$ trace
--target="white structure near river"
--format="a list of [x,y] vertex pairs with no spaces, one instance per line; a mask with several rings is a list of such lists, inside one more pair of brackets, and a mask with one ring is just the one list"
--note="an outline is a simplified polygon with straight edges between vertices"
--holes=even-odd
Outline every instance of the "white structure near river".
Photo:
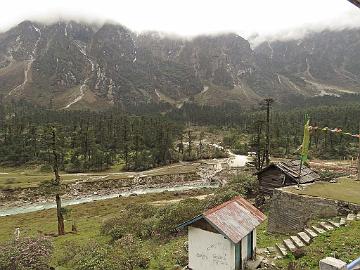
[[189,263],[188,267],[193,270],[237,270],[244,269],[247,261],[255,258],[256,252],[256,227],[267,218],[257,209],[247,201],[241,197],[237,197],[232,200],[207,211],[204,213],[180,225],[179,228],[188,227],[189,259]]

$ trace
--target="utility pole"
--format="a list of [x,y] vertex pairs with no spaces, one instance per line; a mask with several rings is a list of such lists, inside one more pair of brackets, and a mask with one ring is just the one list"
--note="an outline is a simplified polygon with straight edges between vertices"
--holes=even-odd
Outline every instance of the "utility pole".
[[266,134],[265,153],[266,165],[267,167],[270,163],[270,114],[271,104],[275,101],[271,98],[267,98],[263,101],[265,102],[266,110]]

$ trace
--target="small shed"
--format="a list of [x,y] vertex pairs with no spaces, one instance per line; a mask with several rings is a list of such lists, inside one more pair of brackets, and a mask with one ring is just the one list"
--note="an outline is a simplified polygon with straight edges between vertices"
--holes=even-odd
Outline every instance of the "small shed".
[[245,269],[246,261],[251,259],[255,259],[256,253],[256,227],[260,225],[266,218],[264,214],[242,197],[238,196],[233,199],[213,208],[194,218],[178,226],[178,228],[183,228],[188,227],[188,241],[189,263],[188,267],[193,270],[236,270]]
[[305,165],[302,165],[300,174],[300,160],[294,160],[292,161],[275,163],[271,164],[260,171],[256,173],[258,178],[260,191],[264,194],[272,195],[272,193],[275,188],[279,188],[285,186],[310,183],[320,179],[320,176],[314,171]]

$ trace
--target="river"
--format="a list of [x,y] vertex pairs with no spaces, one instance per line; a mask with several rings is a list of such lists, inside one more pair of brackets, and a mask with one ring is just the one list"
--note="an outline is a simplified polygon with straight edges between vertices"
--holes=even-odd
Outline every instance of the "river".
[[[160,193],[166,191],[183,191],[195,189],[205,188],[218,187],[218,185],[211,185],[205,182],[200,184],[189,184],[179,185],[172,187],[150,188],[135,189],[128,191],[112,193],[104,195],[91,195],[73,198],[71,199],[64,199],[62,202],[62,206],[67,206],[90,202],[95,201],[104,200],[114,198],[121,196],[126,197],[132,195],[137,195],[155,193]],[[11,207],[5,207],[0,210],[0,216],[6,216],[24,213],[28,213],[42,210],[56,208],[56,204],[54,200],[54,202],[42,202],[25,204],[21,206]],[[238,167],[244,167],[249,160],[248,156],[244,155],[236,155],[229,151],[230,159],[229,157],[228,162],[229,166],[233,168]],[[222,162],[220,158],[219,164]]]
[[230,157],[229,162],[230,167],[243,167],[247,164],[246,163],[250,161],[248,156],[244,155],[236,155],[230,152],[229,153]]

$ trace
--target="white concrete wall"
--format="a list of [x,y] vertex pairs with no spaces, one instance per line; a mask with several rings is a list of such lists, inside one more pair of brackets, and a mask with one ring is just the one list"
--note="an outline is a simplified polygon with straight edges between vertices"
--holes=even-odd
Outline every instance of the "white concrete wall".
[[194,270],[235,270],[235,245],[232,244],[232,242],[225,238],[223,235],[214,233],[197,228],[189,226],[188,229],[189,253],[189,267]]

